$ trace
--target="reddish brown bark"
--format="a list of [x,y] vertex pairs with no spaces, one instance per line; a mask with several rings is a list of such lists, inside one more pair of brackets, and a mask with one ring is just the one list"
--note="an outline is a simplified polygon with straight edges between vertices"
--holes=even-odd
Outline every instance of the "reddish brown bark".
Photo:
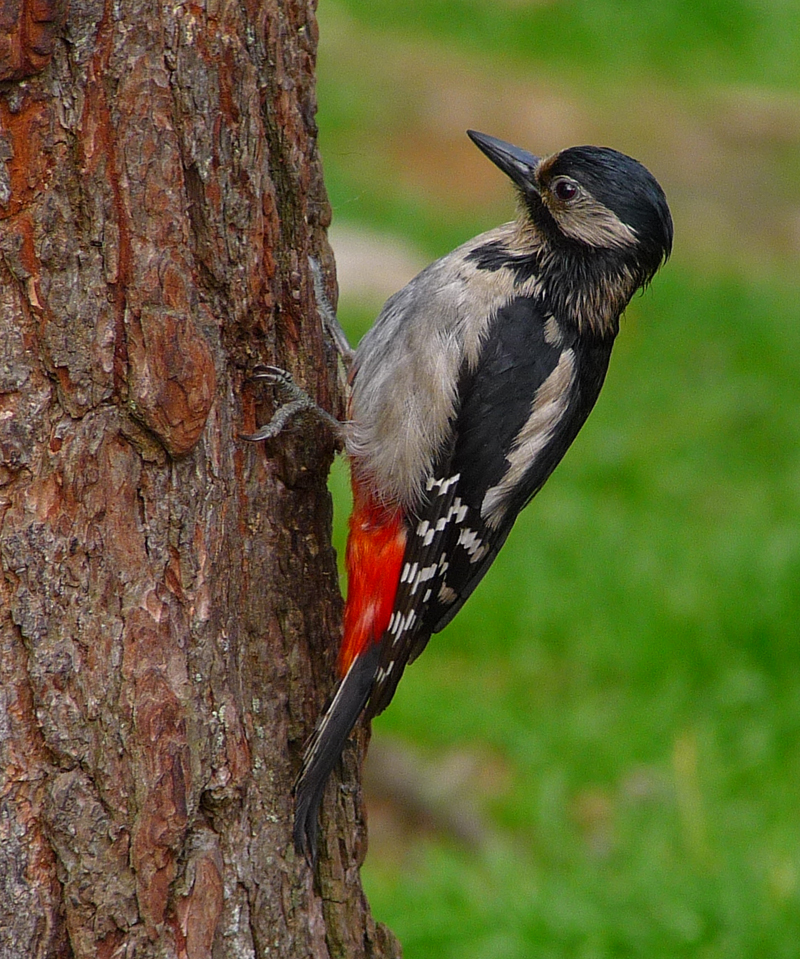
[[341,613],[325,478],[333,453],[330,439],[313,424],[298,425],[266,449],[239,441],[271,407],[244,382],[256,361],[282,364],[329,409],[337,407],[335,359],[322,337],[306,262],[311,252],[332,272],[325,232],[330,217],[316,144],[314,79],[317,29],[310,0],[254,0],[245,4],[171,5],[152,0],[0,3],[0,295],[0,955],[28,956],[303,957],[400,955],[392,936],[372,921],[357,878],[364,842],[357,749],[345,756],[345,787],[329,789],[317,882],[291,849],[291,785],[304,739],[332,680]]

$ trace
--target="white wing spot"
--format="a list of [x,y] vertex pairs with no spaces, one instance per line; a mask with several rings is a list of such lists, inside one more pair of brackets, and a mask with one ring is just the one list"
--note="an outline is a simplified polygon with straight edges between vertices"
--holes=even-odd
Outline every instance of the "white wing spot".
[[416,614],[415,610],[409,610],[405,617],[399,611],[396,615],[394,624],[389,631],[394,633],[393,646],[397,645],[402,635],[408,631],[412,627],[416,620]]
[[426,482],[426,487],[427,491],[432,492],[437,488],[437,497],[446,494],[450,487],[459,481],[460,477],[460,473],[449,478],[443,479],[437,479],[430,476]]
[[376,675],[376,681],[378,685],[383,682],[388,678],[392,671],[395,661],[394,659],[387,664],[386,668],[380,667]]
[[474,552],[476,543],[480,543],[480,539],[478,533],[471,529],[465,527],[461,529],[458,540],[458,544],[463,546],[471,554]]
[[412,595],[416,592],[417,588],[423,583],[433,578],[437,572],[438,566],[434,564],[419,571],[414,578],[410,591]]
[[447,585],[443,584],[440,588],[438,597],[441,602],[448,604],[455,602],[458,597],[454,590]]
[[469,555],[471,563],[475,563],[482,559],[487,553],[489,548],[481,539],[480,534],[473,530],[468,528],[462,528],[459,534],[458,545],[462,545]]

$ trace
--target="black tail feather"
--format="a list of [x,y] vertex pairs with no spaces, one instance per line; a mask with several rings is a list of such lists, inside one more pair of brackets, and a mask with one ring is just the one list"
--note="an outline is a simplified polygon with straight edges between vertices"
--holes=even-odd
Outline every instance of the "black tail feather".
[[313,866],[317,855],[318,813],[327,780],[338,760],[350,733],[369,698],[380,659],[380,646],[376,643],[355,659],[339,686],[332,702],[320,720],[306,748],[302,768],[294,787],[295,803],[294,838],[295,849]]

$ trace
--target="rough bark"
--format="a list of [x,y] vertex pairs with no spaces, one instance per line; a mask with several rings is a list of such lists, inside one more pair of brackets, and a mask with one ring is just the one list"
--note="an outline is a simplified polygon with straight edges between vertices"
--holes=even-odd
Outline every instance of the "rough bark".
[[283,364],[328,410],[338,408],[335,357],[322,338],[307,261],[312,252],[333,275],[325,231],[330,217],[316,144],[314,74],[317,33],[312,0],[172,3],[152,0],[0,0],[0,831],[0,957],[379,957],[400,955],[392,936],[371,920],[357,874],[365,843],[358,775],[363,740],[345,756],[343,782],[328,790],[317,878],[291,849],[291,785],[304,741],[331,683],[341,612],[325,479],[333,453],[330,438],[311,424],[298,425],[265,449],[238,439],[271,413],[271,402],[244,382],[255,362]]

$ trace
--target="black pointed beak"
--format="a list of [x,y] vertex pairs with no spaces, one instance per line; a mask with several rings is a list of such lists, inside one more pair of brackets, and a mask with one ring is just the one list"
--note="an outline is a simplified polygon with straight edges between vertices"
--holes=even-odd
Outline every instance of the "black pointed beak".
[[467,134],[483,153],[518,186],[527,194],[533,193],[538,195],[539,191],[536,180],[536,170],[540,162],[540,158],[518,147],[494,137],[468,129]]

